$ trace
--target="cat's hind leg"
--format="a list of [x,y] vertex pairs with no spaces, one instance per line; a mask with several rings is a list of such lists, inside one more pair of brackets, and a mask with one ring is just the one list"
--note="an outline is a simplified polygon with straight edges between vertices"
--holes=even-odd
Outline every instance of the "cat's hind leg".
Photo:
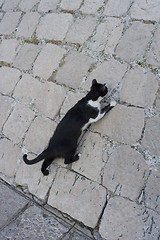
[[70,156],[66,157],[64,163],[67,164],[74,162],[79,160],[79,158],[81,155],[82,154],[78,153],[76,155],[72,157]]
[[49,174],[49,170],[47,170],[48,166],[52,163],[53,159],[54,158],[46,158],[43,163],[41,169],[42,172],[44,176],[47,176]]

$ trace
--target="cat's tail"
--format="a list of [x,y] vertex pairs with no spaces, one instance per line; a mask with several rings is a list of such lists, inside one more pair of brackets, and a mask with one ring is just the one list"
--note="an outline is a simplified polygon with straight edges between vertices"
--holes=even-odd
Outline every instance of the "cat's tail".
[[27,154],[24,154],[23,157],[24,162],[28,165],[30,165],[35,164],[41,161],[46,157],[48,156],[50,152],[48,148],[45,150],[39,155],[34,159],[30,160],[27,159]]

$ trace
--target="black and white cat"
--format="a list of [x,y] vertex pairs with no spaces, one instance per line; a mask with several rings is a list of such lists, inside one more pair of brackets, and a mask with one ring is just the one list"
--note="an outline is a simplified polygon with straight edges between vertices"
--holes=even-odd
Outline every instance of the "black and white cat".
[[109,111],[116,105],[116,101],[111,101],[111,103],[101,109],[101,101],[103,97],[107,94],[108,90],[105,84],[100,84],[94,79],[90,90],[87,95],[83,98],[68,111],[62,120],[61,120],[49,142],[48,147],[38,156],[32,160],[28,160],[26,153],[23,157],[24,162],[29,165],[35,164],[44,159],[41,170],[45,176],[49,174],[49,172],[47,169],[54,159],[59,158],[64,158],[64,164],[68,164],[78,160],[80,155],[76,152],[79,138],[84,131],[90,124],[99,120]]

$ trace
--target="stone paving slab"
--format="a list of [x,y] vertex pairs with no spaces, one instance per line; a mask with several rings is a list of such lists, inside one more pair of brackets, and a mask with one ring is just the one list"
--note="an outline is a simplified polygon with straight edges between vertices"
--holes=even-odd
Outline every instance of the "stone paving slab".
[[82,18],[77,18],[75,22],[74,22],[69,30],[65,39],[68,42],[83,44],[90,36],[92,33],[96,24],[96,19],[91,16],[86,16]]
[[111,16],[121,16],[126,13],[131,3],[131,1],[129,0],[117,0],[116,2],[111,0],[108,0],[108,1],[105,8],[104,13],[104,15]]
[[131,17],[138,19],[148,20],[157,21],[157,23],[160,19],[159,13],[158,13],[160,6],[160,2],[155,0],[147,2],[144,0],[135,0],[131,9]]
[[104,168],[103,173],[104,171],[103,178],[103,185],[116,194],[129,198],[133,200],[135,200],[138,198],[141,191],[144,187],[145,182],[149,175],[149,169],[142,156],[133,149],[128,146],[123,146],[116,148],[112,154],[110,156]]
[[[139,108],[131,107],[126,106],[118,104],[112,111],[108,113],[107,121],[106,123],[105,118],[101,120],[101,122],[94,123],[91,127],[92,131],[98,132],[102,134],[104,134],[111,138],[113,140],[118,142],[127,144],[131,144],[131,145],[135,143],[141,138],[142,130],[144,126],[144,110]],[[115,132],[115,125],[120,127],[118,127]]]
[[94,51],[103,51],[105,48],[105,53],[107,54],[111,54],[114,52],[114,48],[115,48],[121,36],[123,28],[123,24],[122,24],[120,19],[111,17],[106,19],[105,20],[105,21],[100,24],[97,28],[96,34],[93,36],[92,41],[90,45],[90,49]]
[[72,164],[72,167],[74,171],[78,172],[86,177],[95,181],[101,183],[101,172],[107,160],[107,156],[104,154],[103,150],[105,146],[105,141],[97,134],[89,132],[88,135],[86,132],[86,134],[83,141],[84,141],[84,143],[80,149],[81,155],[82,153],[81,160],[82,161],[78,161]]
[[153,103],[155,99],[157,90],[158,90],[158,83],[155,75],[149,72],[145,73],[144,73],[142,69],[138,68],[136,68],[131,70],[125,75],[123,84],[122,89],[120,93],[120,100],[128,103],[135,106],[144,107],[153,105]]
[[83,88],[87,90],[90,89],[91,84],[93,79],[95,78],[97,79],[101,79],[101,82],[107,84],[107,86],[110,90],[120,83],[125,74],[125,73],[127,70],[127,64],[122,64],[117,61],[113,59],[102,63],[98,63],[96,67],[95,67],[87,78],[87,79],[82,86]]
[[62,41],[64,38],[72,21],[72,15],[70,14],[65,13],[58,14],[52,13],[44,16],[41,20],[37,28],[37,31],[36,31],[38,39],[43,39],[45,38],[50,40],[55,39],[53,40],[58,40]]
[[17,12],[7,12],[3,18],[0,24],[0,30],[1,34],[9,34],[13,33],[13,32],[15,29],[21,16],[21,13]]
[[[40,82],[29,74],[23,74],[22,78],[20,80],[17,84],[13,92],[13,97],[18,100],[24,103],[29,104],[34,103],[35,99],[36,99],[39,92],[41,88],[42,87]],[[27,92],[26,90],[27,88]],[[6,82],[7,84],[7,81]]]
[[[69,230],[68,226],[61,224],[53,218],[48,216],[43,216],[41,213],[41,209],[35,206],[31,206],[18,218],[1,232],[1,237],[3,237],[3,239],[7,239],[14,236],[15,239],[28,239],[26,238],[35,239],[60,239],[61,236]],[[19,230],[23,228],[23,231]],[[18,231],[16,230],[18,227]],[[27,230],[31,229],[30,230],[30,231]]]
[[39,1],[40,0],[27,0],[29,1],[22,0],[21,2],[20,0],[19,8],[23,11],[28,11],[32,9]]
[[[52,134],[56,128],[57,124],[49,119],[44,117],[36,117],[32,123],[26,135],[24,143],[25,147],[29,150],[37,154],[40,152],[42,152],[44,150],[43,148],[47,147],[48,141],[48,139],[50,139],[52,135]],[[40,132],[40,130],[42,134],[41,138],[37,138],[37,132]]]
[[159,135],[160,133],[160,117],[153,117],[153,118],[148,120],[146,124],[146,132],[145,130],[144,136],[142,142],[142,147],[143,147],[149,151],[154,155],[159,155],[160,153],[160,149],[158,148],[160,141]]
[[16,104],[13,110],[13,111],[7,120],[7,121],[4,126],[3,129],[4,134],[15,142],[18,143],[21,141],[24,136],[34,117],[34,112],[29,109],[29,108],[18,103],[19,104]]
[[49,43],[45,45],[39,55],[34,64],[33,71],[34,75],[39,76],[47,80],[57,68],[58,67],[61,60],[66,52],[66,51],[58,46]]
[[0,215],[1,215],[0,222],[0,229],[1,229],[5,226],[9,219],[13,218],[13,217],[19,210],[23,209],[28,202],[26,199],[17,194],[9,188],[4,185],[5,184],[0,183],[0,198],[1,202]]
[[159,216],[153,211],[140,206],[133,202],[129,201],[129,200],[118,197],[113,197],[115,198],[110,199],[106,207],[104,214],[102,218],[102,222],[100,228],[100,232],[102,236],[106,239],[108,239],[108,238],[112,240],[121,238],[122,239],[140,239],[144,240],[157,239],[159,238],[159,226],[160,228]]
[[46,207],[45,208],[33,203],[31,199],[27,198],[23,195],[18,193],[11,189],[6,185],[0,181],[0,200],[4,207],[0,209],[1,218],[0,223],[0,239],[26,239],[30,238],[31,239],[49,239],[53,240],[64,239],[62,240],[71,239],[78,239],[89,240],[93,239],[88,229],[85,229],[77,226],[75,222],[65,219],[61,214],[57,214],[55,210],[50,208],[49,212]]
[[40,3],[38,7],[38,11],[41,12],[47,12],[51,11],[56,10],[57,5],[59,1],[57,0],[44,0],[40,1]]
[[38,54],[39,48],[37,45],[31,44],[27,44],[27,43],[23,45],[19,51],[14,61],[13,65],[17,68],[23,70],[30,70],[32,66],[34,61],[36,58]]
[[156,30],[155,35],[153,41],[151,45],[150,51],[147,54],[147,62],[157,67],[160,67],[160,49],[159,51],[160,47],[159,39],[160,35],[160,28],[159,26]]
[[[140,0],[95,1],[87,0],[0,0],[0,177],[17,191],[21,190],[21,195],[17,197],[17,193],[3,184],[0,196],[4,203],[4,209],[0,209],[2,227],[0,229],[0,239],[65,239],[93,239],[100,240],[105,239],[156,240],[160,238],[159,214],[160,156],[159,146],[160,142],[159,122],[160,114],[160,98],[159,19],[160,5],[157,0],[148,1]],[[65,165],[63,159],[56,159],[49,169],[49,176],[43,176],[40,170],[42,162],[32,166],[27,166],[22,159],[24,152],[31,159],[44,150],[58,123],[68,110],[90,90],[91,82],[95,77],[98,82],[105,83],[109,90],[107,98],[103,99],[103,104],[112,100],[116,101],[117,105],[100,121],[90,126],[81,140],[78,150],[81,154],[81,158],[73,164]]]
[[82,2],[82,0],[77,0],[73,1],[67,0],[63,0],[60,2],[60,6],[62,9],[69,10],[77,10],[80,6]]
[[160,201],[158,188],[157,183],[159,184],[160,179],[160,175],[159,168],[158,169],[154,169],[151,174],[147,182],[145,189],[145,203],[146,207],[148,207],[152,209],[154,209],[158,212],[160,213]]
[[1,94],[0,99],[1,110],[0,115],[0,127],[2,128],[4,124],[12,109],[13,105],[13,99],[2,95]]
[[0,68],[0,78],[1,82],[0,89],[1,93],[5,95],[11,96],[16,85],[20,79],[20,71],[16,69],[7,67],[6,68],[5,66]]
[[[65,84],[65,85],[76,89],[76,88],[80,87],[84,77],[86,76],[88,71],[90,67],[93,62],[92,58],[76,52],[77,51],[72,51],[64,58],[64,62],[60,69],[58,71],[55,78],[56,81],[61,84]],[[74,80],[74,81],[72,80],[73,78]],[[72,68],[72,72],[71,70]]]
[[86,0],[80,9],[81,12],[82,10],[82,13],[87,14],[95,14],[103,5],[104,1],[102,0],[96,1]]
[[2,9],[5,11],[14,10],[17,6],[19,2],[19,0],[14,0],[11,2],[8,0],[6,0],[3,5]]
[[7,63],[13,63],[13,61],[17,53],[17,48],[19,44],[19,42],[15,39],[3,39],[1,43],[0,44],[0,61],[3,61]]
[[19,37],[30,38],[33,34],[39,21],[40,16],[39,14],[35,12],[36,13],[32,12],[34,13],[30,12],[32,13],[27,13],[24,15],[22,20],[17,30],[17,36]]
[[0,142],[0,149],[1,147],[0,154],[1,159],[0,164],[0,172],[10,177],[14,177],[15,174],[17,170],[18,164],[18,160],[20,157],[21,149],[16,145],[15,145],[10,141],[6,139],[1,139]]
[[[48,200],[48,204],[56,208],[61,211],[66,213],[73,217],[82,222],[86,225],[92,228],[96,227],[99,218],[106,201],[106,197],[105,195],[106,191],[103,187],[96,183],[91,181],[84,177],[78,174],[62,168],[59,168],[57,174],[57,176],[52,186]],[[81,199],[81,201],[78,200]],[[63,184],[63,189],[62,187]]]
[[[36,196],[41,200],[44,202],[46,202],[49,189],[51,186],[56,174],[57,168],[56,166],[53,166],[51,170],[52,172],[46,179],[42,174],[40,170],[41,168],[41,164],[34,165],[33,167],[29,166],[26,167],[23,161],[21,163],[18,168],[16,176],[15,181],[18,186],[22,186],[24,189],[27,188],[28,188],[29,192]],[[31,159],[35,157],[36,156],[32,154],[28,154]]]
[[[66,90],[62,87],[51,82],[46,81],[42,86],[41,89],[38,93],[37,97],[35,100],[35,105],[39,112],[52,119],[57,115],[62,104],[65,98]],[[54,104],[54,105],[51,104],[55,103]],[[45,104],[48,103],[47,105]],[[58,94],[58,98],[57,96]]]
[[[136,21],[138,22],[133,22],[130,27],[131,28],[128,28],[122,37],[116,49],[116,54],[121,58],[126,61],[142,60],[143,56],[144,56],[147,45],[151,38],[151,32],[153,31],[154,27],[152,24],[146,24]],[[136,32],[137,34],[134,33]]]

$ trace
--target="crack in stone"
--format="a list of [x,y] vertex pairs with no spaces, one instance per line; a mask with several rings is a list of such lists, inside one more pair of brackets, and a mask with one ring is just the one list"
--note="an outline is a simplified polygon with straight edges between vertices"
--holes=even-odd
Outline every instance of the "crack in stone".
[[[6,95],[2,95],[2,96],[6,96],[12,99],[13,99],[12,106],[9,112],[9,113],[8,117],[7,117],[5,122],[3,124],[1,130],[2,128],[2,133],[3,131],[3,129],[6,123],[13,112],[14,110],[15,105],[16,105],[13,98]],[[9,139],[7,136],[5,137],[8,139]],[[5,135],[4,134],[4,136],[5,136]]]
[[108,196],[106,191],[106,201],[104,205],[101,213],[98,219],[96,227],[95,226],[94,230],[99,231],[99,229],[103,215],[108,202],[107,196]]
[[158,27],[158,25],[156,25],[154,29],[151,31],[151,35],[150,40],[147,45],[144,53],[144,58],[145,58],[147,54],[151,48],[151,47],[153,40],[156,30]]
[[44,200],[44,203],[47,203],[48,201],[48,200],[50,193],[52,187],[57,175],[57,173],[59,169],[59,167],[57,167],[55,175],[49,188],[46,194],[46,196]]

